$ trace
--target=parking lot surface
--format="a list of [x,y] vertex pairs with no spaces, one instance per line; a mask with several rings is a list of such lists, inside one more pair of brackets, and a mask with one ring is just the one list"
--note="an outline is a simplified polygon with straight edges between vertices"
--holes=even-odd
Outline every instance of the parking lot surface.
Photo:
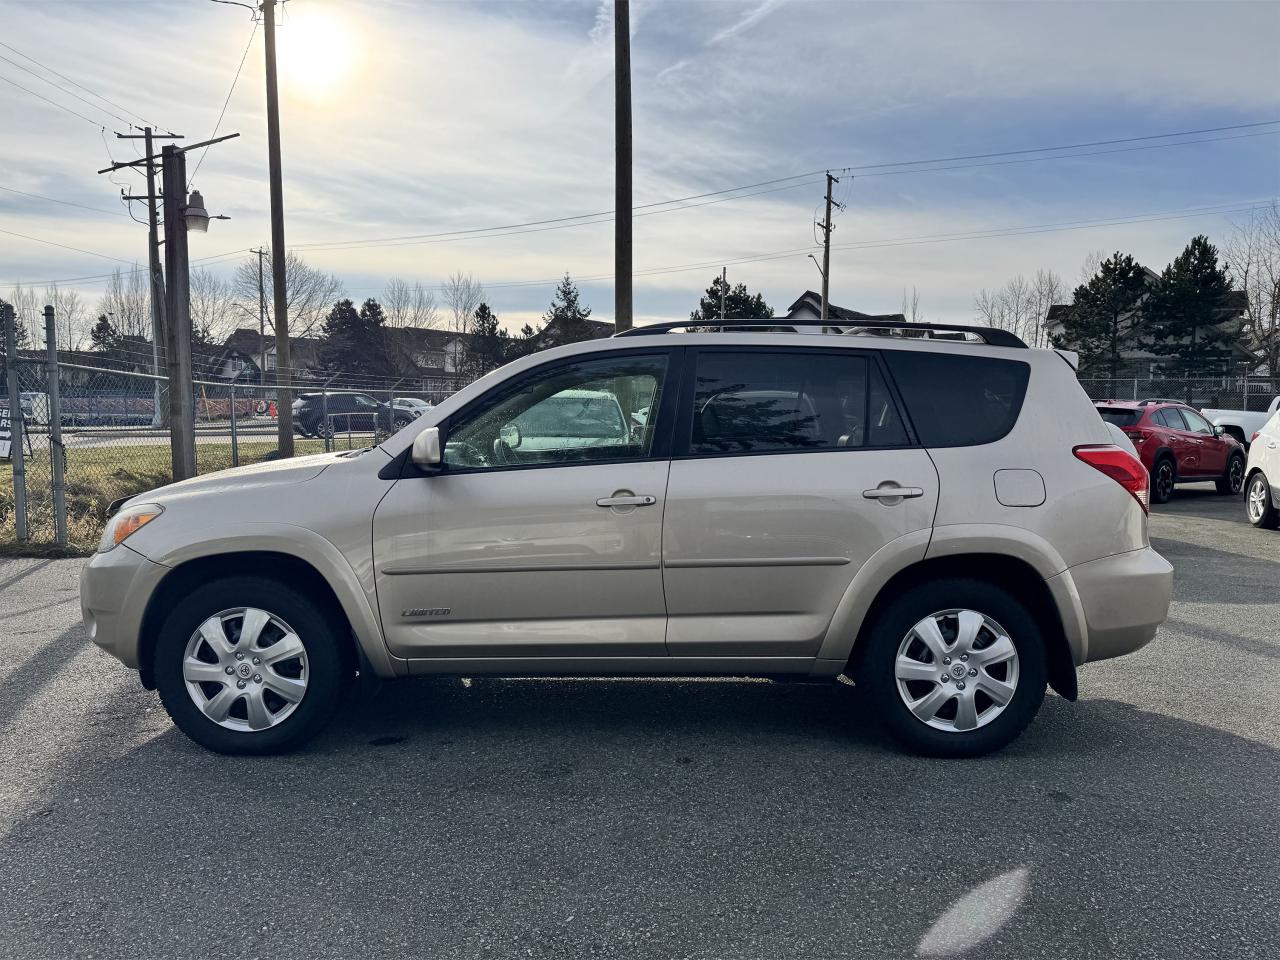
[[134,674],[89,644],[78,620],[78,561],[0,560],[0,957],[344,957],[892,958],[913,956],[1150,958],[1275,956],[1280,935],[1280,534],[1251,529],[1238,499],[1217,497],[1204,485],[1183,488],[1151,518],[1153,544],[1176,566],[1175,603],[1156,640],[1136,655],[1083,668],[1077,704],[1050,695],[1030,731],[1002,754],[976,761],[935,761],[900,754],[883,739],[852,686],[705,681],[413,680],[366,693],[305,752],[284,758],[230,759],[203,751],[180,735]]

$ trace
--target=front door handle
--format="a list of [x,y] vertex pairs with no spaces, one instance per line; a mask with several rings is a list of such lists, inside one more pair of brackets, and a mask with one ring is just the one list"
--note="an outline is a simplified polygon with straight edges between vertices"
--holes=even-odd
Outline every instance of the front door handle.
[[894,485],[883,485],[876,488],[862,491],[862,497],[869,499],[904,499],[917,498],[923,496],[925,491],[918,487],[905,487]]
[[615,496],[600,498],[595,501],[597,506],[605,508],[629,506],[646,506],[657,503],[655,496],[645,495],[628,495],[624,496]]

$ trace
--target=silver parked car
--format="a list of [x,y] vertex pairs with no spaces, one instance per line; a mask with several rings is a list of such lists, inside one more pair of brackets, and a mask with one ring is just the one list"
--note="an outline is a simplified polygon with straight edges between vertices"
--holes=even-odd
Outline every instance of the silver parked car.
[[1114,439],[1076,380],[1070,354],[1030,349],[1003,330],[903,324],[915,337],[822,333],[820,326],[752,331],[745,320],[720,332],[680,333],[688,324],[660,324],[523,358],[463,389],[375,448],[244,467],[178,483],[133,499],[115,514],[81,580],[83,614],[93,640],[139,673],[183,731],[206,747],[233,754],[294,749],[322,728],[355,675],[718,675],[852,679],[891,733],[913,750],[939,755],[974,756],[1006,745],[1031,722],[1049,686],[1073,701],[1078,666],[1133,651],[1151,640],[1167,613],[1173,569],[1148,545],[1148,471]]
[[1245,501],[1247,518],[1254,526],[1269,529],[1280,529],[1280,411],[1272,415],[1251,438],[1245,476]]

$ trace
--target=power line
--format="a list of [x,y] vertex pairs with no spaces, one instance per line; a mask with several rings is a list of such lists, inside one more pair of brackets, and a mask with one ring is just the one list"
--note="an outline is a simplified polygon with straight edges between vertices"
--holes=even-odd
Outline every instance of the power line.
[[56,101],[42,95],[14,81],[7,77],[0,75],[0,79],[25,92],[70,114],[86,121],[96,128],[101,129],[104,125]]
[[160,125],[147,120],[136,112],[99,94],[80,83],[39,61],[20,51],[8,44],[0,40],[0,46],[5,48],[36,65],[97,98],[129,114],[142,121],[143,125],[149,125],[160,130]]
[[0,229],[1,233],[30,241],[58,247],[80,253],[128,264],[132,264],[136,261],[116,257],[64,244],[6,230]]
[[22,71],[28,75],[48,84],[66,95],[70,96],[93,109],[98,110],[123,123],[127,126],[132,126],[131,121],[86,99],[72,91],[66,89],[53,81],[0,54],[0,60]]
[[[216,122],[209,139],[212,140],[216,138],[245,63],[257,31],[258,22],[255,18],[251,33]],[[210,148],[206,145],[188,181],[188,191],[193,183]]]
[[[1192,136],[1279,125],[1280,121],[1262,121],[1250,123],[1074,144],[967,155],[850,166],[832,170],[835,174],[855,173],[861,176],[883,176],[998,165],[1002,164],[970,161],[985,161],[998,157],[1022,157],[1005,163],[1037,162],[1128,151],[1112,150],[1067,154],[1062,151]],[[615,211],[610,210],[538,220],[454,231],[339,241],[324,241],[295,245],[296,249],[355,249],[361,247],[404,245],[419,241],[446,242],[480,234],[501,235],[499,231],[529,232],[524,229],[559,224],[582,225],[611,222]],[[725,201],[739,198],[726,195],[754,189],[813,179],[826,174],[824,169],[632,207],[632,211],[651,210],[662,212],[688,208],[674,205],[712,197],[725,197]],[[1156,149],[1221,140],[1240,139],[1244,137],[1207,137],[1202,139],[1186,140],[1133,147],[1126,150]],[[1279,134],[1278,130],[1244,136],[1263,136]],[[925,169],[893,170],[898,167],[921,167]],[[1046,153],[1053,156],[1031,157],[1026,155]],[[943,168],[929,164],[954,164]]]
[[78,208],[104,214],[115,216],[125,216],[124,211],[109,210],[86,205],[31,193],[0,185],[0,190],[25,197]]

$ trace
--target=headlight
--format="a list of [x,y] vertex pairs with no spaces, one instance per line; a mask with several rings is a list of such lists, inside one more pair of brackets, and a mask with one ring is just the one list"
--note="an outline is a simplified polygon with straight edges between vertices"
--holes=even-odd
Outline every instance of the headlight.
[[109,551],[162,513],[163,509],[160,505],[145,503],[127,507],[110,518],[99,544],[98,551],[103,552]]

